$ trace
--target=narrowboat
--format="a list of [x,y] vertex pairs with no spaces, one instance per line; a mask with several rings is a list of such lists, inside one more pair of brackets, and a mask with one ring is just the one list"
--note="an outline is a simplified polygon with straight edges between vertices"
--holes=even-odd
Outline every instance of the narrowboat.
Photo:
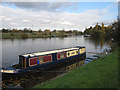
[[31,53],[20,55],[19,56],[19,63],[8,68],[5,68],[1,70],[2,74],[6,75],[6,74],[8,75],[19,74],[31,72],[37,70],[41,71],[44,70],[48,69],[52,67],[53,69],[56,66],[68,63],[71,63],[85,59],[86,55],[85,47],[81,46],[77,46],[75,47],[65,48],[53,50],[39,52],[35,53]]
[[91,35],[87,34],[82,35],[85,37],[91,37]]

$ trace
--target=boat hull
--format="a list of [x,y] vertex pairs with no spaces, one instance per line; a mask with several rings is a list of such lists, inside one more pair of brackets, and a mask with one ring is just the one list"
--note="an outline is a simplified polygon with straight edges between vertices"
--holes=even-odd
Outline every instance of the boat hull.
[[41,52],[29,54],[21,55],[19,57],[19,64],[13,65],[13,70],[7,70],[9,71],[2,70],[5,72],[2,72],[3,79],[7,78],[16,77],[20,77],[25,76],[30,74],[34,74],[36,72],[41,72],[45,70],[51,69],[52,68],[56,68],[61,65],[61,67],[65,65],[70,65],[76,62],[78,62],[82,60],[85,60],[86,56],[85,47],[82,47],[78,46],[78,47],[63,49],[56,50],[50,51]]
[[74,56],[67,58],[61,60],[48,63],[43,64],[41,65],[37,65],[31,68],[32,67],[27,68],[23,70],[21,70],[17,73],[2,73],[2,78],[5,79],[17,77],[19,78],[22,77],[32,74],[34,74],[36,72],[40,72],[50,69],[55,68],[59,66],[65,65],[69,65],[74,63],[77,62],[84,60],[85,60],[86,56],[85,52],[84,54]]

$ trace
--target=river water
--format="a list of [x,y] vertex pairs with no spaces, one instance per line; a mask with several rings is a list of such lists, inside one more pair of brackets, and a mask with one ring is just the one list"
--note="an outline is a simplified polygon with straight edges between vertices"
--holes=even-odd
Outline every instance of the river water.
[[14,64],[18,63],[19,59],[18,60],[19,56],[19,55],[27,53],[37,52],[47,50],[57,49],[64,48],[79,46],[84,46],[86,47],[86,51],[89,52],[93,52],[97,53],[104,52],[102,51],[106,48],[110,48],[109,47],[108,43],[103,40],[103,41],[98,42],[97,40],[95,41],[92,40],[87,37],[79,36],[75,37],[77,36],[71,36],[73,37],[57,38],[44,38],[28,39],[4,39],[0,40],[0,43],[2,43],[2,67],[7,67]]

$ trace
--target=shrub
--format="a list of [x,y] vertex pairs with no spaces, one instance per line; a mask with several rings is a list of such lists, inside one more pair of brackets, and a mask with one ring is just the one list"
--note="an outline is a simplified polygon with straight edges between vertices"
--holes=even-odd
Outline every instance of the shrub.
[[25,39],[28,38],[28,34],[24,33],[22,33],[21,38]]

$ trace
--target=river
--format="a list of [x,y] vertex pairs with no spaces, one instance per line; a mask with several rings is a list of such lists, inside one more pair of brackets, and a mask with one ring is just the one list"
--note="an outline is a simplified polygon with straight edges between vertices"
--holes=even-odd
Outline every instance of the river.
[[71,36],[73,37],[57,38],[44,38],[28,39],[4,39],[0,40],[0,43],[2,43],[2,67],[7,67],[14,64],[18,63],[19,59],[19,55],[27,53],[37,52],[47,50],[57,49],[64,48],[79,46],[84,46],[86,47],[86,51],[89,52],[93,52],[97,53],[104,52],[102,51],[106,48],[109,48],[109,44],[107,42],[103,41],[98,42],[97,40],[95,41],[92,40],[87,37],[79,36],[75,37],[77,36]]

